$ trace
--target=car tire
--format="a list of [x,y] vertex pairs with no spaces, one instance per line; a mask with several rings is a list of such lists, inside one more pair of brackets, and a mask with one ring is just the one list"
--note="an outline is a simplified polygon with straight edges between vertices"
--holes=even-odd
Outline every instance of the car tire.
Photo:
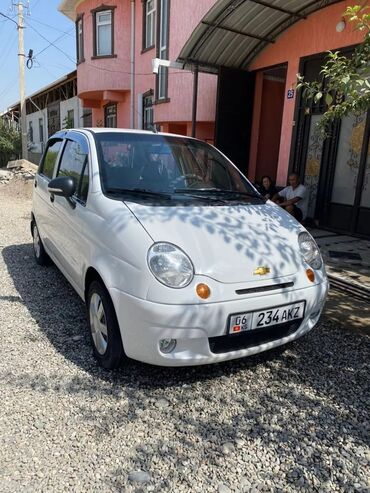
[[101,367],[108,369],[115,369],[121,366],[126,357],[124,351],[118,321],[113,304],[109,294],[104,285],[98,281],[93,281],[89,286],[87,298],[87,309],[91,341],[94,355]]
[[42,266],[47,265],[50,263],[50,259],[44,248],[38,229],[35,221],[33,221],[32,226],[33,248],[34,256],[37,263],[38,264]]

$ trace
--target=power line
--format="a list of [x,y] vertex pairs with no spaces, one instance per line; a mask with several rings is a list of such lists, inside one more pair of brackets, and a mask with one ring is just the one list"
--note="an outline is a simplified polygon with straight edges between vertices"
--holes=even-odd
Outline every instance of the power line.
[[[53,41],[54,42],[49,42],[49,45],[48,45],[43,49],[34,56],[36,56],[40,55],[42,53],[47,50],[50,46],[54,46],[58,49],[60,48],[56,47],[54,43],[55,43],[61,39],[69,33],[64,33]],[[61,50],[63,54],[64,53],[67,57],[66,53]],[[72,61],[75,63],[73,59]],[[74,29],[73,27],[72,30]]]
[[12,18],[5,14],[1,12],[0,11],[0,15],[16,24],[16,25],[18,29],[18,23]]
[[29,20],[37,23],[44,26],[67,35],[71,35],[70,33],[75,29],[73,28],[68,31],[64,31],[57,28],[53,26],[38,20],[33,17],[32,16]]
[[[47,42],[50,44],[42,51],[43,51],[50,46],[52,46],[63,54],[71,61],[75,64],[77,62],[73,59],[65,52],[60,48],[53,43],[55,42],[52,42],[49,40],[36,29],[28,23],[27,22],[27,26],[37,33],[39,36]],[[65,35],[64,33],[63,35],[58,38],[59,39]],[[41,53],[40,51],[39,55]]]

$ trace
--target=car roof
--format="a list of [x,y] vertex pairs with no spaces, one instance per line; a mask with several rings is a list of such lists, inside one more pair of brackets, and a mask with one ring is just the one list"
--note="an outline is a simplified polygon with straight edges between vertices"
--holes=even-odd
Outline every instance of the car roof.
[[85,127],[81,128],[64,129],[57,132],[49,138],[53,138],[57,137],[61,138],[71,132],[77,132],[87,134],[91,133],[95,134],[106,133],[113,133],[130,134],[159,136],[178,137],[187,139],[198,140],[192,137],[183,135],[161,132],[156,132],[145,130],[131,129],[119,128],[97,127]]

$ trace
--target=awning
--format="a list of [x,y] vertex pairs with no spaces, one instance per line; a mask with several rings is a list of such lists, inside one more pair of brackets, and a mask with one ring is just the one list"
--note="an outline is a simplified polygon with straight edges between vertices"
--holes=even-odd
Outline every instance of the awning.
[[200,70],[217,72],[219,66],[246,70],[253,59],[268,45],[274,43],[279,35],[297,21],[304,20],[309,14],[342,0],[322,0],[318,1],[306,0],[217,0],[196,28],[180,53],[177,61],[191,65],[199,65]]

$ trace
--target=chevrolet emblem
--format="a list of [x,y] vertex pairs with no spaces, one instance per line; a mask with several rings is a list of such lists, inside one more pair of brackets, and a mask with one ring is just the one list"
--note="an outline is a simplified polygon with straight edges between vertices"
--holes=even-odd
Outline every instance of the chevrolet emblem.
[[265,275],[270,273],[270,268],[268,267],[263,266],[255,269],[253,273],[255,275]]

